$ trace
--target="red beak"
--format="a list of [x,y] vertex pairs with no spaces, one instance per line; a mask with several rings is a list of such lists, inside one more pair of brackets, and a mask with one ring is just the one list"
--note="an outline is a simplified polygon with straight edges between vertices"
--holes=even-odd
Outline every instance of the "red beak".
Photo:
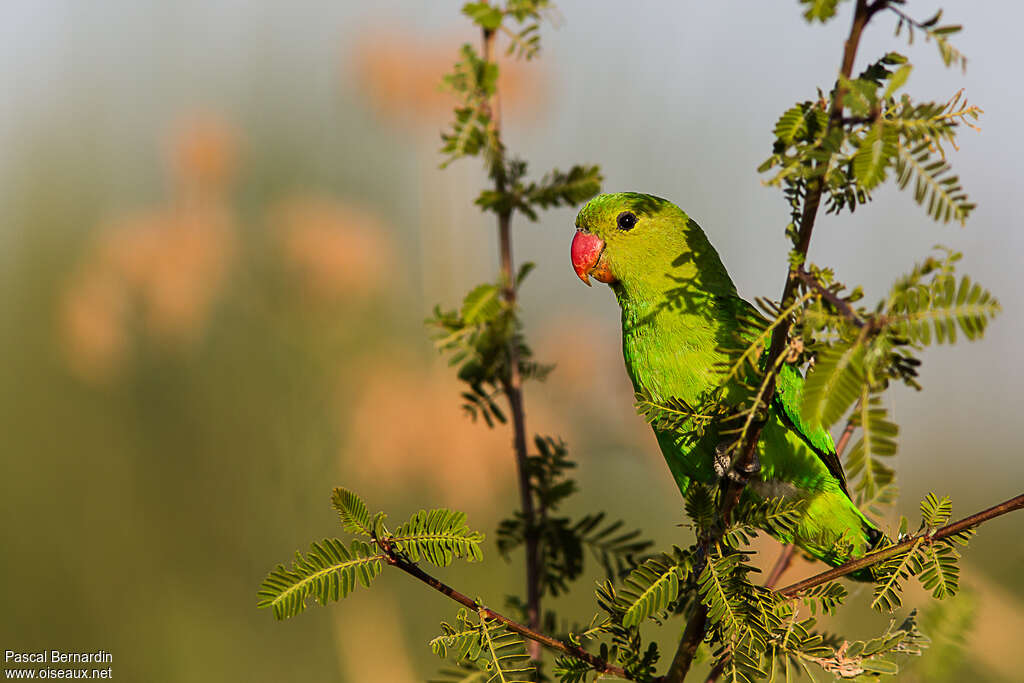
[[603,257],[605,242],[594,234],[577,230],[571,245],[571,258],[574,269],[579,278],[590,287],[588,275],[592,275],[597,280],[606,283],[610,283],[616,281]]

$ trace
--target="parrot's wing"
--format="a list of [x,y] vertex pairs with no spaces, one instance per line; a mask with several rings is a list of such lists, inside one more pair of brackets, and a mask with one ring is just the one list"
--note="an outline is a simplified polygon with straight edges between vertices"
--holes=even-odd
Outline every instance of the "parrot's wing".
[[837,479],[844,493],[849,497],[845,475],[830,434],[823,426],[813,429],[808,426],[801,413],[802,395],[804,378],[798,369],[788,364],[784,364],[776,381],[776,393],[773,401],[789,428],[802,439],[809,448],[814,451],[833,477]]
[[[784,362],[776,380],[775,396],[772,403],[787,426],[795,434],[817,455],[829,472],[840,484],[843,491],[849,497],[845,475],[830,434],[824,427],[811,428],[804,419],[801,412],[804,378],[798,368]],[[755,328],[760,323],[766,326],[768,322],[750,303],[735,296],[736,318],[741,328],[740,337],[752,337],[759,332],[746,329],[751,323]]]

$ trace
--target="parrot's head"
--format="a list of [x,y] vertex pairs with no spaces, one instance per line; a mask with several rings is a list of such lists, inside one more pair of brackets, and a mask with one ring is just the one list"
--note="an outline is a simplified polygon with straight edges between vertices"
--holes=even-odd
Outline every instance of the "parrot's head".
[[642,275],[642,267],[652,265],[652,256],[657,252],[667,253],[680,247],[680,229],[688,220],[687,216],[671,202],[651,195],[630,192],[597,195],[580,210],[576,220],[576,233],[571,245],[571,254],[574,270],[583,282],[589,286],[589,276],[608,284]]
[[597,195],[580,210],[576,220],[576,231],[571,248],[571,260],[576,273],[584,283],[590,285],[589,276],[605,283],[620,283],[626,288],[673,274],[684,277],[695,267],[700,267],[705,255],[712,256],[714,270],[722,267],[703,232],[683,211],[671,202],[651,195],[628,192]]

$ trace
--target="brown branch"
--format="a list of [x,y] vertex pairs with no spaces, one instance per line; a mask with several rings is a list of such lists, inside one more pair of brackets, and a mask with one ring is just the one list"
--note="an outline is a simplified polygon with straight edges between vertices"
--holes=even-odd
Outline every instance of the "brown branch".
[[705,683],[715,683],[724,672],[728,662],[728,658],[723,657],[713,667],[705,680]]
[[[509,341],[507,349],[508,372],[502,383],[512,416],[514,450],[517,467],[522,514],[525,527],[526,580],[527,584],[527,620],[532,629],[539,630],[541,623],[540,563],[537,529],[537,521],[528,467],[525,415],[520,368],[519,341],[514,333]],[[514,273],[511,237],[511,209],[502,209],[497,216],[503,300],[510,309],[516,306],[517,294]],[[500,99],[496,90],[489,107],[490,126],[497,143],[492,164],[495,189],[500,195],[505,193],[505,164],[503,148],[500,142]],[[495,30],[482,29],[484,61],[493,62]],[[540,659],[540,647],[535,641],[530,643],[529,657],[536,662]]]
[[387,540],[374,538],[377,545],[384,551],[387,563],[405,572],[458,603],[493,620],[498,621],[510,630],[523,636],[538,646],[543,646],[587,663],[597,672],[612,674],[627,680],[636,680],[623,669],[607,662],[582,648],[565,643],[528,626],[515,621],[489,608],[430,575],[395,552]]
[[821,283],[817,278],[802,267],[795,271],[796,276],[812,290],[833,306],[841,315],[858,328],[863,328],[867,324],[853,308],[833,290],[825,287]]
[[893,545],[869,554],[785,587],[777,591],[783,595],[793,597],[806,590],[876,564],[903,552],[923,539],[926,544],[953,536],[973,528],[989,520],[1016,510],[1024,508],[1024,493],[1004,502],[942,527],[932,533],[910,536]]
[[841,456],[849,442],[856,427],[852,419],[849,419],[839,439],[836,444],[836,448],[837,456]]
[[796,549],[793,544],[786,544],[783,548],[779,556],[765,581],[764,586],[769,589],[774,588],[791,565]]
[[703,640],[708,614],[707,609],[702,603],[698,603],[696,610],[688,622],[679,645],[669,669],[663,677],[658,680],[662,683],[670,683],[684,680],[691,665],[693,659],[700,644]]
[[[872,16],[887,6],[887,0],[877,0],[870,4],[865,0],[857,0],[850,32],[845,43],[840,72],[843,78],[837,79],[834,97],[831,104],[826,135],[837,126],[842,126],[843,100],[847,91],[842,80],[850,78],[862,32]],[[817,173],[809,183],[794,249],[801,258],[787,273],[781,304],[783,309],[790,305],[796,293],[799,264],[806,257],[824,187],[823,183],[824,169],[820,167],[831,163],[831,158],[816,164]],[[733,509],[738,502],[746,484],[746,478],[755,471],[755,451],[763,425],[758,423],[746,436],[733,467],[739,476],[727,484],[720,509],[722,528],[727,527]],[[681,683],[685,678],[692,663],[693,654],[703,638],[704,625],[707,619],[707,609],[701,604],[690,619],[664,683]],[[780,322],[773,332],[766,365],[771,373],[765,396],[774,396],[775,382],[774,367],[788,344],[790,323],[787,319]]]
[[[941,528],[930,534],[911,536],[896,544],[840,566],[818,574],[778,590],[777,592],[788,597],[795,597],[801,592],[880,562],[902,553],[920,541],[929,543],[958,534],[979,525],[984,522],[1018,509],[1024,508],[1024,493],[1011,499]],[[705,683],[715,683],[724,671],[729,659],[728,655],[721,658],[709,673]],[[764,585],[770,588],[775,584],[770,576]],[[782,553],[794,550],[794,546],[787,544]]]

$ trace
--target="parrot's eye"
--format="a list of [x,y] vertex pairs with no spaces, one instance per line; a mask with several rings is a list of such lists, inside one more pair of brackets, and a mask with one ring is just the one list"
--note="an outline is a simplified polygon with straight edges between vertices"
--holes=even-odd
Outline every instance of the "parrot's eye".
[[627,231],[633,228],[636,224],[638,219],[632,212],[627,211],[619,214],[617,218],[617,227],[623,231]]

